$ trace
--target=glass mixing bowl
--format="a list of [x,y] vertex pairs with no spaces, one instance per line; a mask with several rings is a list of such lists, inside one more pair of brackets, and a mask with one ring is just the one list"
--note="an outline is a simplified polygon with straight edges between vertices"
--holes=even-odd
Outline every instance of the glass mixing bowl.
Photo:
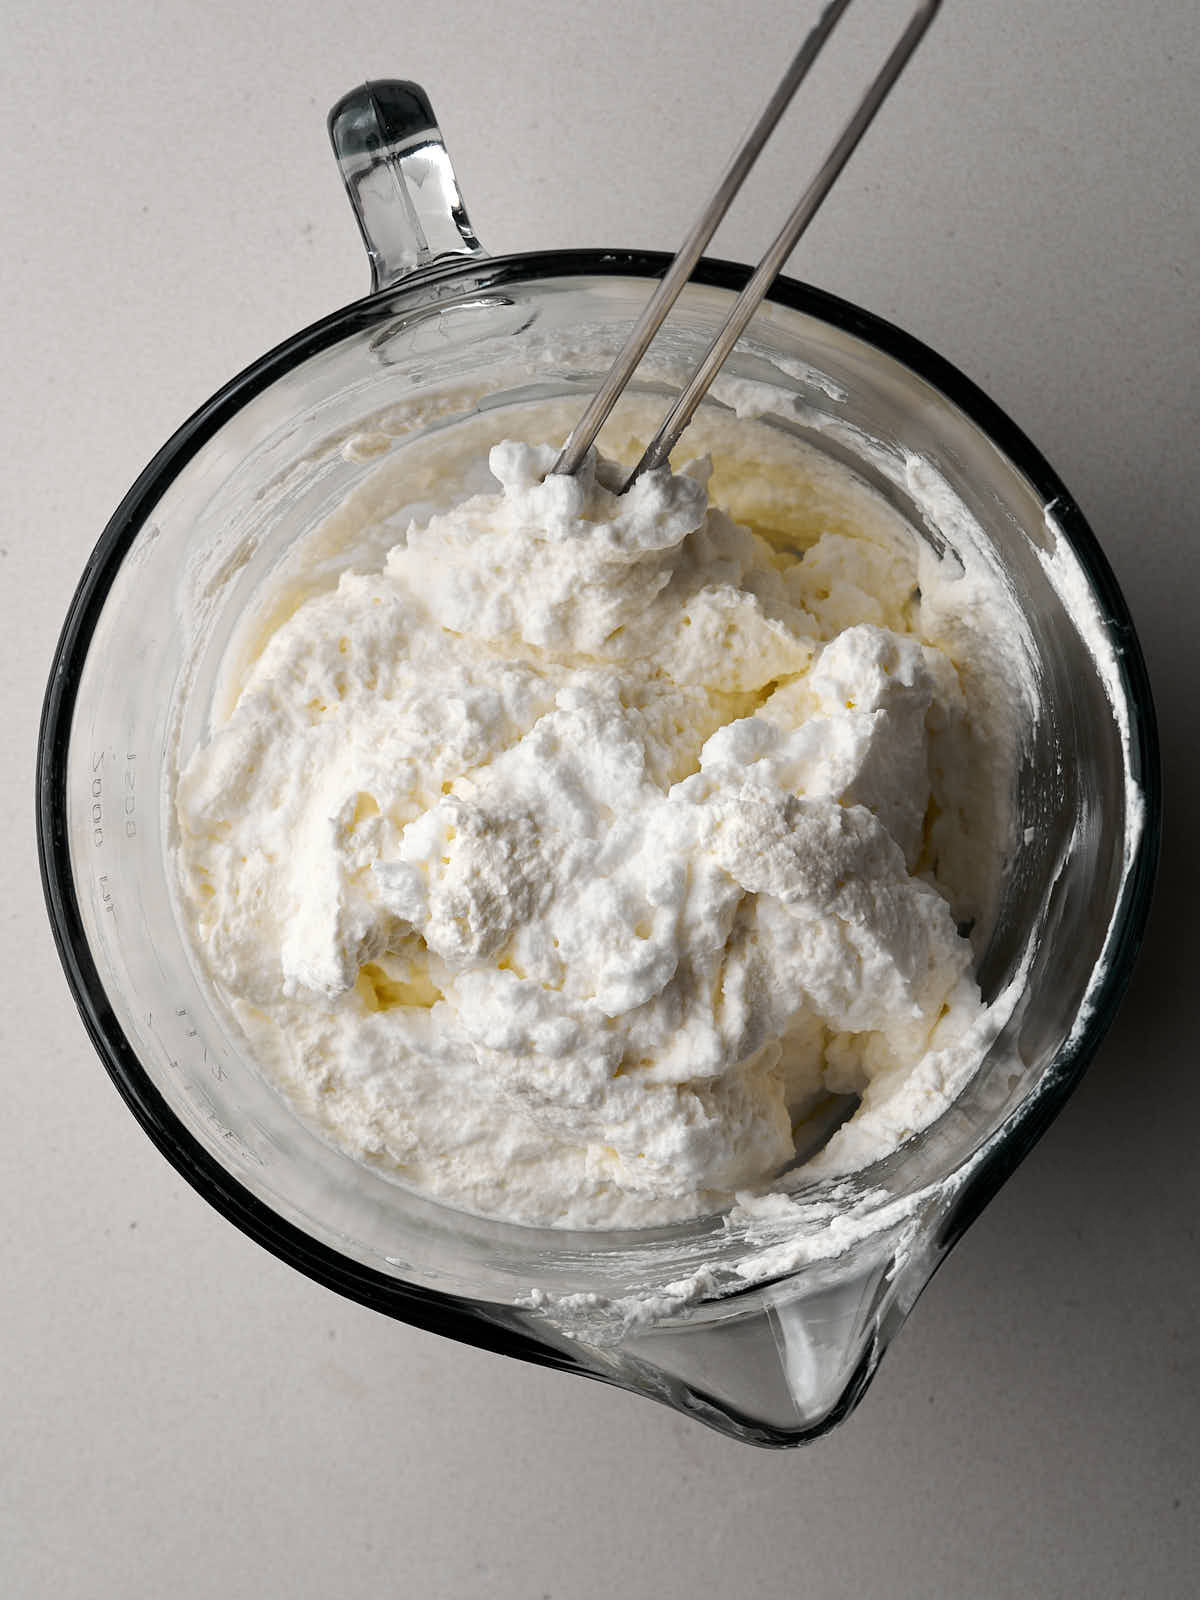
[[[800,283],[780,278],[729,365],[729,374],[778,397],[763,418],[851,466],[940,548],[963,513],[980,527],[1028,624],[1039,701],[1013,782],[1020,822],[999,918],[978,967],[985,998],[1000,993],[1032,951],[1017,1005],[975,1079],[939,1121],[862,1174],[804,1189],[787,1219],[731,1222],[720,1217],[624,1234],[533,1229],[461,1215],[411,1193],[322,1142],[254,1070],[196,972],[172,895],[170,773],[201,738],[221,659],[249,599],[284,549],[328,515],[393,446],[514,401],[590,393],[669,260],[658,254],[595,250],[487,258],[472,233],[427,101],[413,85],[357,90],[330,115],[334,144],[371,258],[376,291],[288,340],[224,387],[177,432],[140,476],[99,539],[67,616],[46,695],[38,765],[39,842],[46,897],[63,964],[90,1035],[127,1103],[168,1158],[214,1206],[267,1248],[325,1285],[399,1319],[497,1351],[591,1375],[662,1400],[744,1440],[786,1446],[812,1438],[848,1412],[938,1262],[1062,1106],[1113,1017],[1141,936],[1158,848],[1160,799],[1153,707],[1142,658],[1121,594],[1074,501],[1033,446],[989,400],[936,354],[870,314]],[[707,345],[749,269],[713,260],[703,262],[663,331],[664,360],[691,363]],[[641,386],[669,386],[652,364]]]

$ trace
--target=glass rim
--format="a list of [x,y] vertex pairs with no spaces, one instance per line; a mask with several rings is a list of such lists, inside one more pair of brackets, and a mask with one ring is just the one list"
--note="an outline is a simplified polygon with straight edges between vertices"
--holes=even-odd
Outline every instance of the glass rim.
[[[192,1135],[163,1098],[116,1018],[90,950],[77,900],[67,840],[66,763],[78,687],[96,625],[120,565],[152,508],[202,447],[248,402],[296,366],[353,334],[371,329],[417,292],[461,280],[474,291],[555,278],[660,278],[673,259],[668,253],[594,249],[461,258],[435,264],[378,293],[350,303],[294,334],[233,377],[183,423],[144,468],[109,520],[85,566],[56,646],[41,717],[36,765],[38,854],[44,895],[60,960],[91,1041],[131,1112],[178,1172],[218,1211],[261,1245],[308,1276],[351,1299],[430,1331],[549,1366],[579,1367],[572,1355],[545,1346],[516,1325],[511,1307],[444,1294],[371,1268],[305,1232],[249,1190]],[[1021,429],[963,373],[921,341],[871,312],[799,280],[780,276],[767,301],[807,316],[870,346],[925,380],[991,441],[1054,511],[1056,522],[1082,565],[1109,635],[1130,714],[1129,766],[1142,794],[1144,822],[1110,924],[1114,931],[1109,964],[1084,1021],[1057,1054],[1041,1080],[984,1147],[941,1230],[944,1249],[957,1239],[1049,1125],[1079,1080],[1113,1019],[1128,982],[1145,927],[1161,839],[1161,778],[1156,719],[1146,666],[1128,609],[1111,568],[1074,497]],[[749,266],[705,257],[690,281],[737,293],[751,274]]]

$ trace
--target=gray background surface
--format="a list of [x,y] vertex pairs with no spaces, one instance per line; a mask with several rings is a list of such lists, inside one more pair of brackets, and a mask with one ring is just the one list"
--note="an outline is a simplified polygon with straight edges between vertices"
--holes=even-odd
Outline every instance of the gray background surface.
[[[127,1114],[88,1045],[59,969],[43,913],[32,840],[33,759],[39,703],[55,637],[82,566],[109,513],[156,446],[228,376],[295,329],[366,290],[366,268],[323,131],[327,105],[365,76],[413,76],[431,91],[479,234],[493,252],[560,245],[674,246],[738,133],[771,89],[813,6],[621,0],[587,6],[531,0],[150,3],[5,0],[0,58],[3,513],[0,517],[0,822],[0,1182],[4,1222],[0,1256],[0,1592],[11,1596],[353,1597],[401,1592],[434,1600],[610,1600],[610,1596],[1185,1596],[1197,1592],[1200,1395],[1197,1288],[1196,849],[1198,234],[1198,29],[1194,0],[1139,6],[1086,0],[952,0],[791,268],[901,324],[957,362],[1033,436],[1082,502],[1131,602],[1157,690],[1170,805],[1163,868],[1146,946],[1123,1012],[1074,1101],[934,1280],[854,1419],[814,1449],[777,1455],[737,1446],[642,1400],[437,1340],[342,1301],[268,1257],[188,1190]],[[905,6],[861,0],[825,70],[786,123],[714,249],[747,260],[766,244],[863,71],[864,54]]]

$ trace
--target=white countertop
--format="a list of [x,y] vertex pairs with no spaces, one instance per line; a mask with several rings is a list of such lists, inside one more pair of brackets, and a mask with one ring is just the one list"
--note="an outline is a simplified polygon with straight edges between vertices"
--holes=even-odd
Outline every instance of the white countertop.
[[[951,0],[790,269],[897,322],[959,364],[1033,437],[1082,503],[1132,607],[1157,693],[1169,805],[1163,864],[1146,946],[1121,1015],[1073,1101],[937,1275],[851,1422],[812,1448],[788,1455],[740,1447],[646,1401],[423,1335],[339,1298],[280,1264],[222,1220],[176,1175],[128,1114],[86,1040],[57,961],[43,909],[33,843],[33,763],[40,699],[57,632],[87,555],[115,504],[162,439],[224,380],[272,344],[367,288],[367,270],[324,134],[327,106],[365,76],[415,77],[430,91],[479,234],[493,252],[562,245],[674,247],[741,129],[762,103],[814,6],[683,0],[599,3],[209,4],[8,0],[3,61],[3,419],[8,509],[0,525],[0,650],[8,758],[0,770],[5,849],[0,916],[0,1181],[4,1198],[0,1591],[11,1597],[344,1600],[401,1592],[427,1600],[611,1600],[611,1596],[1189,1596],[1198,1566],[1200,1087],[1192,1015],[1200,776],[1194,727],[1198,578],[1200,36],[1194,1]],[[905,5],[861,0],[829,65],[782,129],[712,253],[754,259],[783,217],[886,14],[896,28]]]

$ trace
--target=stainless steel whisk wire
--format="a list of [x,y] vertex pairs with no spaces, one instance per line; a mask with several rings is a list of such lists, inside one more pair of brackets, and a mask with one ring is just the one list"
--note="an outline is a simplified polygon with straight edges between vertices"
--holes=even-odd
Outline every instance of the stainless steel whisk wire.
[[[884,63],[859,100],[829,152],[738,297],[709,348],[622,487],[622,494],[645,471],[663,466],[746,326],[894,85],[939,8],[941,0],[922,0]],[[691,274],[770,135],[852,0],[830,0],[801,46],[764,109],[743,140],[615,360],[602,385],[570,435],[551,471],[567,474],[576,472]]]

